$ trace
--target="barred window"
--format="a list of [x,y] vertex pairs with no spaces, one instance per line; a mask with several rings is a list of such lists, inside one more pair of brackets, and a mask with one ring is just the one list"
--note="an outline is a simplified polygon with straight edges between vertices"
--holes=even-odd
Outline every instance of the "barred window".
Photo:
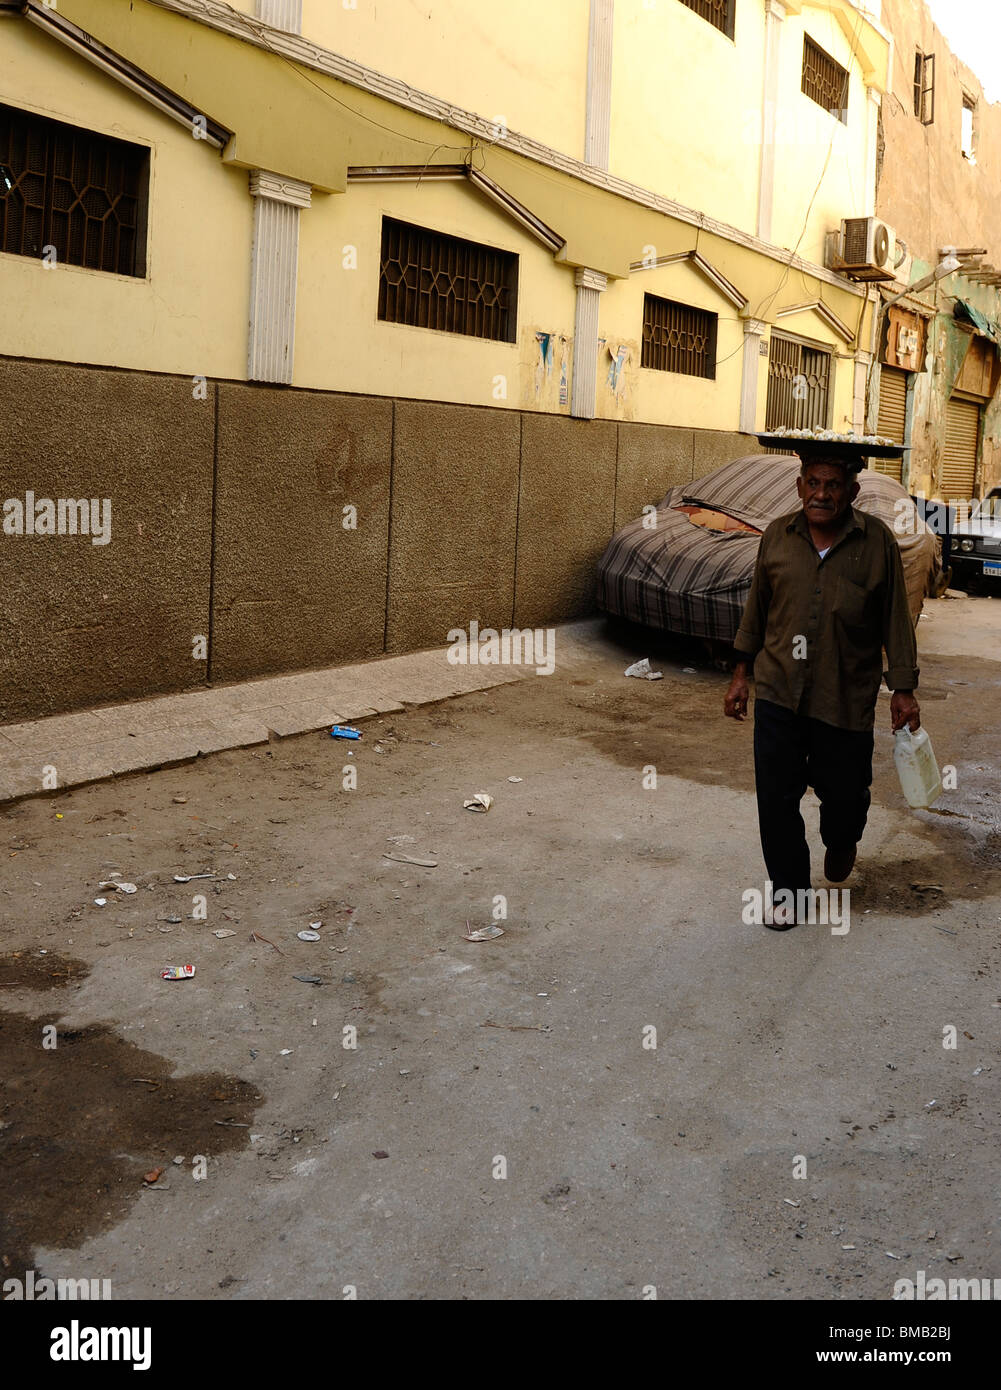
[[705,19],[730,38],[734,38],[734,16],[736,0],[682,0],[682,3]]
[[779,430],[801,428],[829,428],[831,353],[784,336],[773,330],[770,336],[765,430]]
[[804,34],[804,42],[801,90],[809,97],[842,122],[847,124],[849,73],[808,36]]
[[718,318],[716,314],[646,293],[644,299],[643,328],[641,366],[712,379],[716,377],[716,353]]
[[0,251],[41,258],[47,246],[54,248],[57,262],[133,276],[145,275],[145,229],[149,175],[149,153],[146,148],[0,104]]
[[512,343],[516,341],[518,255],[386,217],[383,217],[378,314],[380,320]]

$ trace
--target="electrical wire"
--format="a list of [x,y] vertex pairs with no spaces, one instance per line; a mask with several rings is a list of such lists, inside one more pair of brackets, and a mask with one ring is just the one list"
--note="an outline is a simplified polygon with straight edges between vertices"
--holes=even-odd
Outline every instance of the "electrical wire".
[[[368,123],[398,138],[417,144],[429,146],[432,142],[396,129],[378,121],[353,107],[311,77],[304,67],[273,46],[266,34],[271,27],[226,5],[235,20],[259,41],[261,47],[283,62],[324,96],[360,120]],[[469,144],[453,145],[442,142],[435,146],[429,159],[441,149],[469,153]],[[447,129],[451,129],[443,118],[425,115],[426,119],[435,121]],[[495,143],[499,136],[495,140],[485,142],[488,146]],[[330,74],[333,81],[339,80],[335,75]]]
[[[813,207],[828,169],[833,150],[836,129],[832,128],[826,157],[805,214],[802,228],[778,283],[772,293],[762,298],[749,318],[761,319],[763,308],[766,313],[786,283],[795,257],[806,233]],[[841,94],[842,102],[847,98],[850,75],[850,64],[854,60],[860,35],[863,16],[859,10],[850,46],[849,62]],[[741,343],[734,351],[723,358],[717,360],[717,366],[722,365],[744,350]],[[863,301],[863,305],[868,302],[867,297]],[[822,303],[822,291],[819,291]]]
[[[275,47],[268,37],[269,26],[227,5],[232,18],[267,51],[279,59],[322,95],[355,117],[397,138],[432,148],[417,184],[440,150],[461,152],[464,156],[463,162],[469,166],[478,152],[482,161],[478,167],[482,170],[487,166],[483,151],[497,144],[502,137],[500,132],[492,141],[470,134],[466,144],[456,145],[443,142],[432,146],[430,141],[409,134],[378,121],[355,108],[311,77],[304,67]],[[821,174],[806,210],[802,228],[778,283],[770,295],[764,296],[750,317],[761,318],[762,307],[769,308],[787,281],[795,257],[806,233],[813,207],[830,163],[836,132],[833,128]],[[850,47],[849,65],[855,57],[863,16],[859,11]],[[719,367],[744,350],[742,344],[731,353],[715,362]],[[543,168],[539,173],[544,180],[562,188],[562,181],[550,176]],[[695,250],[697,252],[705,215],[700,213],[703,221],[696,224]],[[841,96],[843,101],[847,96],[850,72],[848,68]],[[447,129],[451,129],[442,117],[425,116]],[[809,287],[802,267],[797,267],[808,291]],[[868,300],[863,300],[862,313]]]
[[[770,308],[772,304],[786,282],[793,259],[797,254],[808,227],[814,204],[827,173],[833,151],[836,128],[832,128],[827,153],[816,185],[807,207],[802,227],[781,280],[771,295],[761,302],[753,317],[761,318],[760,307]],[[850,46],[849,64],[854,60],[861,30],[862,14],[859,10]],[[847,99],[850,78],[850,66],[845,73],[845,78],[841,93],[841,102]]]

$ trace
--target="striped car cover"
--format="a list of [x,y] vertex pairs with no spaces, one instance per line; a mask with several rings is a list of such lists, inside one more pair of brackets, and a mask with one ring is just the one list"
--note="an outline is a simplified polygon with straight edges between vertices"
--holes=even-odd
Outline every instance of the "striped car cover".
[[[760,536],[741,531],[719,532],[692,524],[685,513],[672,509],[684,503],[697,503],[706,508],[721,511],[763,531],[771,521],[800,507],[795,485],[800,460],[787,455],[758,454],[741,457],[684,486],[673,487],[658,505],[655,518],[650,513],[627,525],[614,536],[598,565],[597,607],[633,623],[731,643],[737,631],[751,582]],[[912,616],[917,619],[925,592],[931,592],[940,566],[940,542],[920,519],[908,499],[911,534],[898,535]],[[892,528],[899,514],[894,505],[908,494],[897,482],[885,475],[866,470],[859,475],[860,489],[855,508],[875,515]]]

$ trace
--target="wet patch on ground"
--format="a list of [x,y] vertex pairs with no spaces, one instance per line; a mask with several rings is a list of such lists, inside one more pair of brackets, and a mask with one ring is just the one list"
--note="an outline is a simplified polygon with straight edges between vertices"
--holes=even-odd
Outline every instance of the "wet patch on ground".
[[62,987],[85,978],[89,973],[89,968],[83,961],[58,956],[50,952],[13,951],[0,955],[0,988],[25,988],[37,991],[44,991]]
[[[588,724],[581,735],[597,752],[638,773],[646,766],[654,766],[659,776],[677,777],[707,785],[725,785],[735,790],[754,791],[753,763],[749,720],[743,729],[719,716],[719,727],[714,727],[708,704],[717,698],[716,678],[691,676],[688,685],[666,679],[638,690],[606,695],[589,707],[577,702],[577,709],[586,710]],[[721,706],[725,688],[723,684],[717,694]],[[593,727],[599,721],[604,727]]]
[[[930,856],[875,866],[866,874],[863,841],[859,869],[848,885],[864,891],[866,903],[883,910],[919,916],[933,907],[948,907],[953,899],[983,899],[1001,888],[1001,805],[996,794],[996,731],[1000,716],[1001,663],[983,659],[924,656],[921,663],[928,680],[917,692],[929,707],[926,719],[946,785],[933,808],[910,813],[903,803],[892,759],[894,746],[887,730],[889,699],[886,691],[877,702],[874,804],[901,811],[911,829],[929,841]],[[753,711],[742,727],[722,717],[722,703],[728,678],[690,646],[675,647],[664,638],[652,646],[651,665],[664,667],[664,678],[657,683],[625,678],[621,685],[609,679],[606,665],[591,691],[568,687],[564,722],[578,724],[578,736],[620,765],[638,770],[652,764],[659,774],[754,793],[752,735]],[[688,659],[695,669],[681,675],[668,664]],[[940,899],[932,903],[927,884],[939,885]],[[809,793],[803,814],[811,813]],[[969,718],[974,701],[978,717]]]
[[931,912],[948,909],[958,900],[966,901],[983,899],[998,892],[999,876],[995,874],[971,880],[968,866],[953,856],[939,853],[925,857],[913,857],[900,860],[883,858],[876,862],[868,862],[863,858],[865,845],[863,840],[857,869],[845,885],[870,910],[901,916],[924,917]]
[[[208,1158],[246,1145],[250,1121],[262,1098],[250,1083],[214,1072],[172,1078],[173,1061],[137,1047],[106,1025],[64,1029],[58,1015],[37,1016],[0,1011],[0,1051],[4,1060],[0,1088],[0,1166],[5,1178],[0,1220],[0,1277],[23,1278],[35,1247],[76,1248],[87,1238],[122,1221],[138,1198],[147,1175],[164,1168],[160,1185],[192,1179],[191,1161],[196,1154]],[[83,963],[56,956],[19,952],[1,958],[0,983],[7,988],[50,989],[85,976]],[[172,1160],[183,1154],[186,1166],[174,1166]]]

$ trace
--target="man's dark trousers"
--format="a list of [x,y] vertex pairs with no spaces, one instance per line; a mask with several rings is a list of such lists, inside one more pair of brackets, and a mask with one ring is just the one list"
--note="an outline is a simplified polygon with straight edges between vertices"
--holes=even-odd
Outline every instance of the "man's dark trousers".
[[848,850],[861,839],[869,810],[872,775],[873,733],[842,729],[793,712],[768,700],[755,699],[754,746],[756,787],[761,844],[768,875],[775,891],[786,888],[794,891],[810,888],[810,857],[799,803],[808,786],[812,786],[821,802],[820,825],[821,837],[826,849]]

